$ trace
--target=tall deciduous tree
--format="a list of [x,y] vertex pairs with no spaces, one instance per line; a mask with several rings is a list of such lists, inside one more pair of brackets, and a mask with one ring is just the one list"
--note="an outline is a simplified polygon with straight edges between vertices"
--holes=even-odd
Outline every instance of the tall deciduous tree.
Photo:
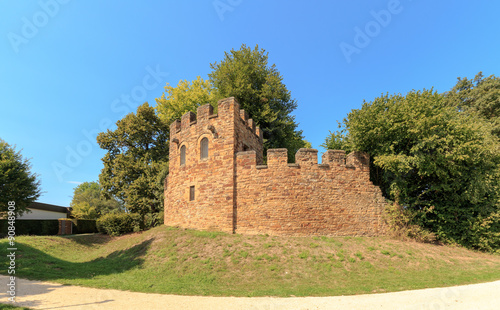
[[267,149],[272,148],[284,147],[288,149],[289,160],[293,161],[296,152],[299,148],[311,146],[302,138],[302,131],[297,130],[297,124],[292,113],[297,104],[283,82],[283,78],[274,65],[269,66],[267,53],[256,46],[253,50],[244,45],[238,50],[231,50],[220,63],[214,63],[210,65],[213,70],[209,75],[209,80],[204,80],[199,77],[191,82],[182,80],[175,88],[169,85],[165,86],[165,92],[161,97],[156,99],[156,108],[160,117],[168,123],[180,117],[187,111],[195,112],[198,106],[209,103],[216,109],[217,100],[233,96],[239,101],[241,108],[246,110],[259,127],[263,130],[264,138],[264,156]]
[[175,88],[168,84],[164,87],[165,91],[160,98],[156,98],[156,109],[159,117],[168,124],[169,124],[175,120],[181,118],[183,114],[189,111],[196,112],[196,109],[201,105],[209,103],[216,109],[217,98],[215,96],[211,82],[209,80],[205,80],[198,76],[197,79],[191,82],[182,79]]
[[15,211],[17,215],[21,215],[25,212],[27,207],[41,195],[40,183],[37,179],[37,175],[31,172],[31,167],[28,159],[24,159],[19,151],[16,152],[15,148],[6,143],[4,140],[0,139],[0,214],[8,211],[8,204],[11,200],[15,202]]
[[74,194],[70,205],[72,208],[72,215],[80,219],[96,219],[101,216],[108,213],[113,213],[123,211],[122,204],[112,197],[108,199],[105,199],[102,194],[102,190],[98,182],[85,182],[74,188]]
[[289,159],[293,161],[295,153],[298,149],[306,146],[306,142],[303,140],[302,131],[297,129],[297,124],[292,113],[297,106],[296,100],[291,98],[291,94],[284,83],[281,75],[274,64],[269,66],[268,59],[268,53],[256,46],[253,50],[243,44],[239,50],[232,50],[228,53],[226,52],[223,60],[210,65],[213,71],[208,75],[218,99],[234,96],[239,101],[241,108],[246,110],[263,131],[264,137],[264,150],[271,148],[284,147],[288,149]]
[[500,181],[500,151],[497,137],[491,134],[491,125],[483,121],[474,114],[463,113],[448,105],[444,96],[432,90],[411,91],[405,95],[387,95],[379,97],[371,102],[365,102],[360,110],[352,110],[344,121],[348,136],[345,141],[350,149],[368,152],[373,160],[372,179],[381,186],[385,196],[393,200],[404,209],[411,211],[421,226],[435,233],[443,240],[448,240],[472,247],[489,250],[500,247],[499,217]]
[[492,131],[494,134],[500,137],[500,78],[496,77],[493,75],[485,78],[481,72],[479,72],[474,79],[458,78],[457,84],[448,92],[445,94],[448,104],[456,107],[461,111],[469,113],[475,113],[490,122],[493,126]]
[[145,102],[143,105],[139,106],[136,113],[130,113],[117,122],[117,128],[113,131],[109,130],[98,135],[97,140],[101,148],[105,149],[107,153],[102,160],[105,165],[98,179],[106,197],[115,197],[124,202],[127,210],[141,214],[156,213],[163,210],[163,180],[167,174],[168,164],[168,148],[169,126],[155,114],[155,109]]

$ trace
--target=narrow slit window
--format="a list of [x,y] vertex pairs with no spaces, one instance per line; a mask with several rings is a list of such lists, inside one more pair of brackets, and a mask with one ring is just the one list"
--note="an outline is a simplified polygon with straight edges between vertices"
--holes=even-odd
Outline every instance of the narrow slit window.
[[195,186],[190,186],[190,191],[189,193],[190,197],[190,201],[194,201],[195,199]]
[[208,137],[207,139],[206,137],[202,139],[200,145],[200,157],[201,159],[205,159],[208,158]]
[[187,146],[183,145],[180,150],[180,166],[185,165],[186,159],[186,147]]

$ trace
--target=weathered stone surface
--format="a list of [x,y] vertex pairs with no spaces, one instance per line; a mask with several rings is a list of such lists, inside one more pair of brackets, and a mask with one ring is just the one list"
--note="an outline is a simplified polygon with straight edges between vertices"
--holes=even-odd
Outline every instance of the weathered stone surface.
[[[254,150],[259,153],[258,157],[262,162],[262,139],[256,134],[256,129],[247,125],[248,115],[239,109],[239,105],[234,98],[228,98],[218,102],[218,114],[214,116],[212,106],[206,105],[197,108],[198,115],[190,112],[183,115],[181,122],[175,121],[171,127],[170,140],[170,155],[169,174],[165,182],[165,221],[167,225],[204,229],[211,229],[232,232],[234,231],[233,215],[235,208],[235,154],[240,151],[249,150]],[[209,142],[208,158],[200,159],[200,141],[206,137]],[[181,146],[186,146],[186,165],[180,165],[180,150]],[[195,199],[191,202],[189,192],[194,185]]]
[[296,157],[298,164],[294,165],[273,165],[269,164],[267,169],[257,169],[254,157],[247,152],[237,154],[236,187],[237,212],[236,229],[237,233],[256,234],[267,233],[271,235],[335,235],[339,236],[356,235],[364,235],[371,236],[384,234],[385,228],[382,218],[382,213],[384,206],[384,199],[379,188],[373,185],[369,179],[369,171],[362,166],[349,167],[324,164],[313,164],[317,161],[314,157],[317,153],[300,151],[301,155]]
[[[197,108],[198,115],[187,113],[171,125],[169,175],[165,181],[165,225],[191,228],[208,229],[251,234],[292,235],[380,235],[385,233],[385,225],[382,219],[384,199],[379,188],[373,185],[369,179],[369,158],[367,154],[358,152],[346,156],[344,151],[329,150],[323,154],[322,164],[318,164],[317,149],[301,149],[296,153],[296,164],[287,164],[287,149],[273,149],[268,151],[268,165],[263,167],[263,145],[262,132],[239,106],[238,102],[232,97],[218,101],[218,114],[214,115],[211,107],[207,105]],[[200,159],[200,141],[206,137],[209,141],[209,155],[207,159]],[[187,148],[185,165],[180,166],[180,149],[184,144]],[[190,189],[194,185],[195,199],[190,201]]]

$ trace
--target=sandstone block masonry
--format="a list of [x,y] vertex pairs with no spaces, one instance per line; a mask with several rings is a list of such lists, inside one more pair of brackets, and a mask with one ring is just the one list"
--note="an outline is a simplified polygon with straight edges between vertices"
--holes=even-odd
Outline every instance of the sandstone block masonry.
[[380,189],[372,184],[369,178],[369,157],[366,153],[354,152],[346,156],[345,151],[329,150],[322,155],[322,163],[318,164],[317,149],[301,149],[295,154],[296,164],[287,163],[287,149],[269,149],[267,155],[267,165],[263,165],[263,142],[262,133],[245,111],[239,109],[239,103],[231,97],[219,101],[217,115],[209,104],[199,107],[196,114],[187,112],[180,121],[175,121],[170,127],[170,159],[169,174],[165,180],[165,224],[171,226],[252,234],[289,235],[380,235],[385,233],[385,225],[382,216],[384,201]]

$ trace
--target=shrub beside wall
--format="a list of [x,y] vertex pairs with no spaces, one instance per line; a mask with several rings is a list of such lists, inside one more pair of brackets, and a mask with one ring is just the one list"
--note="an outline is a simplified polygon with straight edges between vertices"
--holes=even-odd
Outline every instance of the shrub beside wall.
[[[99,232],[115,236],[121,235],[127,233],[139,231],[163,224],[163,213],[155,214],[149,214],[143,218],[138,214],[120,213],[118,214],[108,214],[103,216],[97,220],[92,220],[72,219],[73,224],[72,233],[74,234],[95,233]],[[15,229],[16,236],[25,235],[57,235],[59,230],[59,220],[16,220],[15,225]],[[8,219],[0,219],[0,238],[6,237],[8,232]]]
[[99,232],[98,231],[96,223],[96,220],[89,220],[77,219],[79,220],[74,219],[73,221],[72,219],[73,225],[73,234],[95,233]]
[[[59,220],[15,220],[15,228],[16,236],[25,235],[57,235],[59,228]],[[8,232],[8,220],[2,219],[0,222],[0,237],[6,237]]]
[[163,225],[164,221],[164,214],[162,210],[161,212],[157,213],[149,213],[144,216],[144,228],[145,230],[150,229],[157,226],[162,225]]
[[120,213],[118,214],[107,214],[103,216],[97,220],[97,228],[99,232],[113,236],[117,236],[128,233],[141,231],[143,228],[143,222],[139,214]]

